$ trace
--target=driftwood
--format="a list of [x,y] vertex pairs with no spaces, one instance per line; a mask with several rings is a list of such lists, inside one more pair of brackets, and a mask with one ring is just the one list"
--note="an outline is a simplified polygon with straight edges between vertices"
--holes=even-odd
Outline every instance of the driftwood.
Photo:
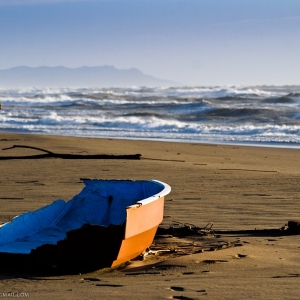
[[98,154],[92,155],[73,154],[55,153],[51,151],[44,149],[36,147],[24,145],[14,145],[11,147],[1,149],[4,150],[9,150],[15,148],[26,148],[41,151],[46,153],[44,154],[31,155],[23,156],[0,156],[0,160],[24,159],[39,159],[50,158],[73,159],[112,159],[135,160],[139,160],[143,159],[146,160],[163,161],[170,162],[168,161],[177,162],[186,162],[183,160],[174,160],[164,159],[150,158],[140,157],[143,155],[139,154],[119,155]]
[[45,152],[45,154],[41,154],[26,156],[4,156],[0,157],[0,160],[21,159],[36,159],[51,158],[72,159],[117,159],[136,160],[140,160],[141,154],[120,155],[116,155],[98,154],[92,155],[70,154],[65,154],[55,153],[51,151],[44,149],[30,146],[22,145],[14,145],[14,146],[2,149],[3,150],[9,150],[15,148],[27,148],[37,150],[44,152]]
[[237,235],[260,236],[273,236],[296,235],[300,235],[300,221],[289,220],[287,224],[279,228],[263,229],[258,229],[224,230],[213,230],[213,224],[212,222],[208,224],[203,228],[198,227],[192,224],[178,222],[174,222],[167,227],[159,226],[157,231],[157,235],[170,235],[178,237],[197,236],[205,236],[210,235],[215,236],[224,234],[229,235]]
[[[225,249],[231,247],[240,247],[244,245],[239,238],[249,236],[256,237],[274,237],[300,234],[300,221],[289,221],[288,224],[280,228],[268,229],[240,230],[212,230],[213,223],[208,223],[203,229],[192,224],[177,222],[173,222],[168,226],[159,226],[153,243],[143,255],[138,258],[143,259],[151,259],[157,262],[168,259],[180,256]],[[207,264],[219,262],[227,262],[227,260],[204,260],[200,263]],[[235,258],[242,258],[248,256],[243,254],[237,254]]]

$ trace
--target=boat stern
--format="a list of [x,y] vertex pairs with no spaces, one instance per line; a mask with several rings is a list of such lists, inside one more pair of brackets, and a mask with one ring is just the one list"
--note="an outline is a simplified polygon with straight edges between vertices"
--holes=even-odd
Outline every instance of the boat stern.
[[159,181],[153,180],[153,182],[159,185],[162,185],[162,190],[158,193],[150,197],[137,202],[138,203],[127,207],[126,212],[127,216],[126,221],[125,236],[122,242],[117,259],[113,262],[112,267],[113,267],[130,260],[142,254],[152,243],[159,225],[163,221],[164,207],[164,200],[166,195],[170,193],[171,189],[170,186]]

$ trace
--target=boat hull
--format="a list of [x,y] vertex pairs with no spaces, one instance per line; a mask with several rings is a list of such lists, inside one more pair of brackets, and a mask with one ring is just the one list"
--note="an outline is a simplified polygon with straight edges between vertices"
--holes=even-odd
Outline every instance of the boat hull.
[[[126,262],[142,254],[152,243],[159,225],[163,221],[164,203],[165,196],[172,190],[167,184],[153,180],[149,181],[87,180],[85,189],[67,203],[55,203],[32,213],[26,213],[10,223],[0,228],[0,269],[7,268],[11,269],[15,267],[54,273],[82,273],[108,267],[114,267]],[[38,219],[43,225],[34,235],[24,231],[28,225],[31,229]],[[44,226],[46,222],[41,216],[51,216],[51,226]],[[65,233],[65,238],[61,238],[64,228],[69,228]],[[99,219],[100,214],[102,222],[96,223],[93,221]],[[18,238],[15,239],[9,235],[10,231]],[[121,203],[125,203],[124,210],[120,209]],[[99,201],[104,203],[100,206]]]

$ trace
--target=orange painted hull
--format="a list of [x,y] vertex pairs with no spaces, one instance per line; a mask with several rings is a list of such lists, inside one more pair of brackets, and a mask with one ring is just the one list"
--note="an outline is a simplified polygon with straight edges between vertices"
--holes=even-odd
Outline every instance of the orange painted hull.
[[125,230],[125,237],[122,243],[116,260],[113,261],[112,266],[113,267],[130,260],[138,256],[144,252],[152,243],[156,233],[158,226],[163,220],[164,202],[164,197],[162,197],[148,204],[139,206],[135,206],[127,208],[127,218]]

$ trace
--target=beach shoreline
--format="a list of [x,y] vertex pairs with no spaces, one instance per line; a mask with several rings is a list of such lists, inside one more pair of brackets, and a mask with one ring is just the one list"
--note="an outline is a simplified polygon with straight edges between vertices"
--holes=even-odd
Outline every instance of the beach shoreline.
[[5,131],[0,131],[0,134],[13,134],[28,135],[49,136],[70,138],[74,138],[85,139],[83,138],[92,139],[114,139],[118,140],[139,141],[159,142],[166,143],[176,143],[210,145],[216,145],[251,147],[275,148],[292,149],[300,149],[300,144],[296,142],[293,143],[289,142],[283,143],[285,142],[255,142],[251,141],[247,142],[237,141],[231,140],[233,141],[228,141],[210,140],[208,141],[204,139],[185,139],[151,138],[145,138],[139,137],[141,138],[129,137],[114,137],[92,136],[86,136],[64,135],[58,135],[39,133],[28,133],[20,131],[15,131],[11,132]]
[[[0,132],[1,196],[1,210],[0,221],[4,222],[19,214],[39,208],[58,199],[69,200],[83,188],[82,178],[125,179],[156,179],[168,183],[173,190],[166,198],[163,226],[169,226],[172,222],[189,223],[202,228],[213,221],[215,230],[244,230],[280,228],[290,220],[299,219],[300,203],[299,176],[300,150],[292,148],[259,147],[217,144],[179,143],[160,141],[54,136]],[[90,299],[101,293],[103,299],[115,299],[126,298],[135,293],[139,299],[165,299],[180,296],[187,297],[181,299],[199,299],[206,295],[208,299],[298,299],[298,278],[300,266],[298,236],[263,237],[259,236],[229,236],[222,238],[240,240],[240,246],[227,248],[223,250],[187,255],[179,255],[143,271],[145,262],[132,262],[130,273],[129,269],[78,275],[41,278],[22,277],[17,274],[0,274],[0,293],[11,291],[28,292],[31,299],[50,299],[54,297],[69,299]],[[122,155],[141,154],[141,160],[89,160],[81,159],[71,160],[54,158],[36,159],[28,159],[28,156],[42,154],[39,150],[20,148],[5,149],[14,145],[22,145],[40,148],[57,153],[86,155],[93,154]],[[21,158],[7,159],[13,156],[24,156]]]

